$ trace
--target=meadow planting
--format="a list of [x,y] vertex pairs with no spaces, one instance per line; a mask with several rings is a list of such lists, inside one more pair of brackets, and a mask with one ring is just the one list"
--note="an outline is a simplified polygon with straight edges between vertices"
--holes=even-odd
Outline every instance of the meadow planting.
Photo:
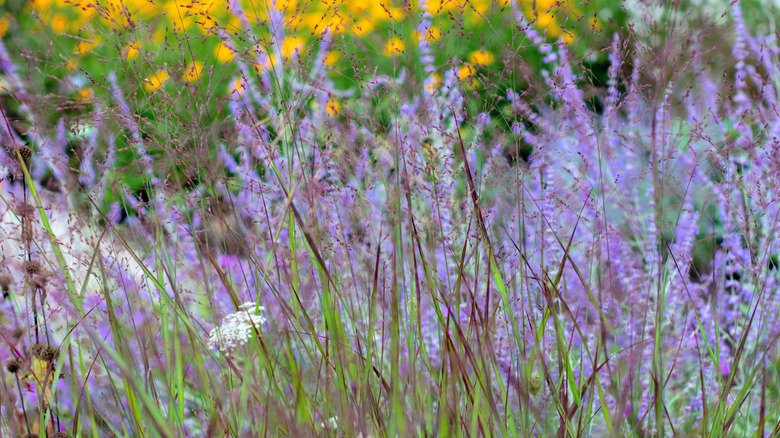
[[0,0],[0,363],[0,436],[19,437],[307,437],[499,436],[504,437],[767,437],[780,435],[780,190],[780,35],[774,27],[779,8],[754,1],[392,0],[126,0]]

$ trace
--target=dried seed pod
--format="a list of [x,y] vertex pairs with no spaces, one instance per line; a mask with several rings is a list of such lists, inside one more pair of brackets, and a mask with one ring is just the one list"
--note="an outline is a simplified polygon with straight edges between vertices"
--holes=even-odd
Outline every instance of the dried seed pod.
[[33,152],[31,148],[27,146],[20,146],[17,150],[23,159],[25,163],[25,166],[29,167],[29,165]]
[[1,288],[3,292],[8,292],[13,279],[10,275],[0,275],[0,290]]
[[43,352],[47,347],[45,344],[38,342],[31,347],[31,351],[36,358],[41,359],[41,356]]
[[41,265],[39,261],[33,260],[28,260],[23,262],[22,268],[26,275],[31,276],[38,275],[41,271]]
[[20,328],[15,328],[11,333],[12,336],[14,340],[17,340],[21,338],[24,334],[24,329]]
[[30,218],[34,216],[35,212],[35,207],[27,203],[18,203],[15,209],[16,214],[21,217],[26,218]]
[[68,436],[67,432],[63,431],[58,431],[51,435],[52,437],[53,438],[68,438]]
[[54,347],[47,347],[41,352],[40,359],[46,362],[49,362],[57,358],[58,358],[60,352],[58,348]]
[[6,369],[9,373],[13,374],[17,372],[18,372],[21,367],[19,360],[15,358],[10,360],[6,363]]

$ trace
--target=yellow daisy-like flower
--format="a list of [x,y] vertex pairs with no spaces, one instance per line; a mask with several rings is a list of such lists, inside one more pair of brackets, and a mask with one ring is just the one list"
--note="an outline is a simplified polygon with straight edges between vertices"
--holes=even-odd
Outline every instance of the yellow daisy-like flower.
[[0,19],[0,37],[5,37],[6,33],[7,34],[12,18],[8,13],[1,18]]
[[540,27],[542,28],[546,28],[550,26],[550,25],[554,23],[554,17],[552,13],[545,13],[539,16],[536,24]]
[[434,73],[430,78],[425,81],[425,88],[427,92],[432,93],[439,88],[442,82],[442,78],[440,74]]
[[325,62],[328,66],[332,66],[336,64],[339,60],[341,56],[339,52],[333,51],[332,51],[328,53],[328,54],[325,58]]
[[330,98],[327,103],[326,111],[330,116],[334,116],[338,115],[341,107],[339,103],[335,100],[331,98]]
[[54,15],[51,24],[52,30],[56,33],[62,33],[66,31],[68,27],[68,20],[66,16],[62,13],[58,13]]
[[132,42],[125,48],[124,52],[125,56],[128,60],[132,60],[138,57],[139,52],[140,48],[138,42]]
[[285,37],[282,42],[281,47],[281,51],[282,55],[286,58],[290,58],[297,50],[298,52],[302,49],[304,42],[303,38],[296,36],[294,37]]
[[214,52],[216,60],[221,63],[225,63],[231,61],[234,57],[233,51],[226,45],[221,41],[216,47]]
[[93,40],[92,41],[88,40],[82,40],[77,43],[76,50],[76,54],[83,56],[87,54],[91,50],[98,46],[98,42]]
[[78,59],[75,59],[71,58],[66,62],[65,67],[66,71],[71,72],[75,71],[78,67],[79,63]]
[[370,19],[365,18],[360,20],[352,26],[353,33],[359,36],[364,36],[371,32],[375,27],[375,21]]
[[435,14],[446,13],[447,11],[451,11],[458,8],[458,4],[453,0],[427,0],[424,2],[430,14]]
[[88,103],[94,100],[95,94],[94,90],[92,88],[88,87],[83,89],[79,92],[79,93],[78,97],[80,101],[84,103]]
[[431,42],[434,42],[438,40],[441,36],[441,32],[439,28],[437,27],[432,27],[427,30],[426,37],[426,39]]
[[186,82],[191,82],[196,81],[202,72],[203,66],[202,62],[198,61],[194,61],[188,65],[182,78]]
[[574,42],[575,36],[574,32],[570,31],[568,32],[564,32],[561,37],[564,42],[569,45],[570,45]]
[[337,16],[333,16],[328,20],[323,21],[317,29],[323,35],[327,29],[329,35],[334,36],[338,35],[342,33],[346,30],[345,25],[341,17]]
[[465,80],[470,78],[475,72],[472,66],[468,64],[463,64],[465,65],[461,66],[458,72],[458,76],[461,80]]
[[245,91],[244,84],[241,78],[235,78],[231,84],[231,88],[234,92],[240,96],[243,95],[244,91]]
[[383,53],[387,56],[396,56],[403,53],[405,48],[403,41],[399,38],[391,38],[387,43],[384,48]]
[[403,8],[395,7],[388,7],[387,10],[383,10],[384,16],[383,18],[388,18],[392,20],[399,20],[403,18],[404,14],[404,10]]
[[152,92],[160,88],[165,81],[169,78],[169,74],[163,70],[159,70],[153,75],[149,77],[145,80],[144,86],[147,92]]
[[471,63],[482,66],[487,66],[491,64],[494,60],[494,55],[491,53],[483,50],[479,50],[471,53],[470,58]]

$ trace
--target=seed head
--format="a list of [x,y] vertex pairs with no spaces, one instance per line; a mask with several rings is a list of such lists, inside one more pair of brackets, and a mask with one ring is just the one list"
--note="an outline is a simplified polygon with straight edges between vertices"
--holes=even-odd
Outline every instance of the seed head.
[[44,349],[48,348],[45,344],[38,342],[32,346],[31,351],[36,358],[41,359],[41,355],[43,354]]
[[32,156],[32,152],[33,152],[31,148],[23,145],[19,147],[19,152],[22,157],[26,159],[30,158]]
[[12,336],[16,341],[24,335],[24,329],[20,328],[15,328],[11,333]]
[[41,265],[39,261],[33,260],[28,260],[22,263],[22,267],[26,275],[31,276],[41,273]]
[[15,358],[10,360],[6,363],[6,369],[9,373],[13,374],[17,372],[21,367],[20,363],[19,363],[18,359]]
[[12,276],[6,275],[0,275],[0,287],[4,292],[8,292],[8,291],[13,280]]
[[28,218],[32,217],[35,212],[35,207],[27,203],[19,203],[16,207],[16,214],[21,217]]
[[39,358],[45,362],[49,362],[55,359],[59,356],[59,349],[55,347],[47,347],[43,349]]
[[22,438],[39,438],[39,435],[37,434],[31,433],[27,433],[22,435]]
[[67,432],[63,431],[56,431],[52,436],[52,438],[68,438],[68,436]]
[[30,159],[32,157],[33,151],[30,147],[26,146],[20,146],[17,150],[21,156],[24,160],[26,165],[29,165]]

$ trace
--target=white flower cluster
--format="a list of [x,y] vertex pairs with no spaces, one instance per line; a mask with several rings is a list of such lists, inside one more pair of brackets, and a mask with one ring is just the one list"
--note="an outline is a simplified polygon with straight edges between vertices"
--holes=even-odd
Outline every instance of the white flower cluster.
[[262,314],[266,309],[261,306],[255,312],[256,303],[252,302],[248,302],[239,306],[238,312],[229,315],[223,319],[220,326],[211,330],[209,337],[208,344],[209,348],[216,348],[224,353],[228,353],[237,347],[245,344],[254,332],[254,327],[259,327],[266,322],[266,318]]

